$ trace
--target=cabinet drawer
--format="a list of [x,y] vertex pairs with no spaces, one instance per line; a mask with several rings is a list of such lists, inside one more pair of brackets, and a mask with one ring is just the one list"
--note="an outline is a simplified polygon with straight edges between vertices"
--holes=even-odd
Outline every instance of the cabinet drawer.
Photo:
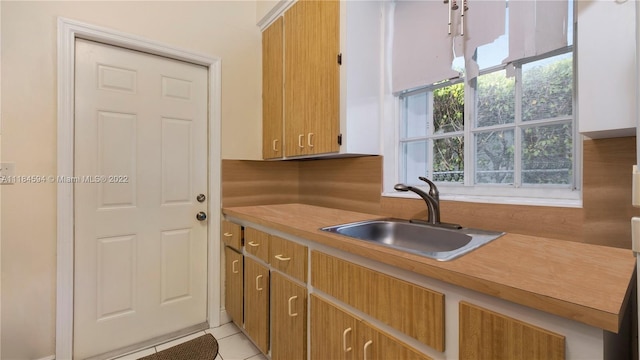
[[222,220],[221,225],[221,237],[223,242],[227,245],[241,252],[242,242],[242,227],[239,225],[226,220]]
[[245,251],[250,254],[251,254],[268,263],[269,261],[269,241],[270,235],[264,232],[251,228],[244,228],[244,235]]
[[269,241],[270,243],[270,263],[272,267],[293,277],[301,281],[306,282],[307,278],[307,247],[284,239],[276,236],[271,236]]
[[312,286],[406,334],[439,351],[444,351],[445,347],[444,322],[444,294],[433,291],[341,259],[316,251],[312,251],[311,260],[311,282]]
[[460,359],[490,359],[494,360],[523,359],[539,359],[560,360],[565,359],[565,337],[546,330],[480,307],[464,302],[460,302],[459,309],[459,353]]

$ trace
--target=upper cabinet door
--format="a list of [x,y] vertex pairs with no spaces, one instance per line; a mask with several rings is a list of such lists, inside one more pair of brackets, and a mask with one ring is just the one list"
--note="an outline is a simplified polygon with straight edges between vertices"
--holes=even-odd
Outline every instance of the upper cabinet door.
[[308,155],[338,152],[339,148],[337,139],[339,131],[339,66],[337,58],[339,51],[340,2],[336,1],[299,1],[284,14],[285,54],[285,146],[286,156]]
[[263,115],[263,158],[268,159],[283,158],[283,101],[284,67],[283,58],[284,54],[283,41],[283,18],[280,17],[262,33],[262,64],[263,68],[262,97],[263,103],[262,107]]

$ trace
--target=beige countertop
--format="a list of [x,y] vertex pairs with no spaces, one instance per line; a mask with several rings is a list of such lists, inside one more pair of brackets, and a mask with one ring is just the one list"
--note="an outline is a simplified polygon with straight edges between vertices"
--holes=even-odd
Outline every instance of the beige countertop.
[[635,273],[635,258],[631,250],[620,249],[516,234],[508,234],[452,261],[443,262],[318,230],[322,227],[377,218],[382,216],[300,204],[281,204],[224,208],[224,214],[303,238],[446,282],[606,330],[617,333],[630,293],[630,285]]

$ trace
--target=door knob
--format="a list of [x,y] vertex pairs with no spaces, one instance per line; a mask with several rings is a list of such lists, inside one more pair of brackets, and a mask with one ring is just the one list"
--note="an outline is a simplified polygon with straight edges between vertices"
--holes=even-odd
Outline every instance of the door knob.
[[206,220],[207,216],[206,213],[201,211],[196,214],[196,218],[198,221],[202,221]]
[[201,203],[205,201],[206,200],[206,196],[203,194],[199,194],[198,196],[197,194],[196,200]]

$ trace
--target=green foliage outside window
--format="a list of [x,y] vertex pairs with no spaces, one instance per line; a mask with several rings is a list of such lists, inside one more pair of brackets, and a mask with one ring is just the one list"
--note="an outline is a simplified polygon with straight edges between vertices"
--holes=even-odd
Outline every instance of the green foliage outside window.
[[[522,182],[526,184],[570,184],[572,176],[573,152],[572,134],[573,92],[573,72],[571,55],[522,65],[522,92],[521,113],[522,125],[519,130],[502,128],[494,131],[478,132],[475,136],[476,176],[475,181],[479,183],[510,183],[514,181],[514,131],[521,131]],[[477,77],[476,129],[491,126],[513,124],[516,116],[515,93],[515,77],[510,77],[502,70]],[[433,91],[434,134],[439,134],[464,130],[464,82],[438,88]],[[464,169],[464,142],[462,136],[452,136],[434,140],[433,175],[435,181],[462,182]],[[564,121],[547,124],[527,125],[529,121],[555,119],[569,117]]]

